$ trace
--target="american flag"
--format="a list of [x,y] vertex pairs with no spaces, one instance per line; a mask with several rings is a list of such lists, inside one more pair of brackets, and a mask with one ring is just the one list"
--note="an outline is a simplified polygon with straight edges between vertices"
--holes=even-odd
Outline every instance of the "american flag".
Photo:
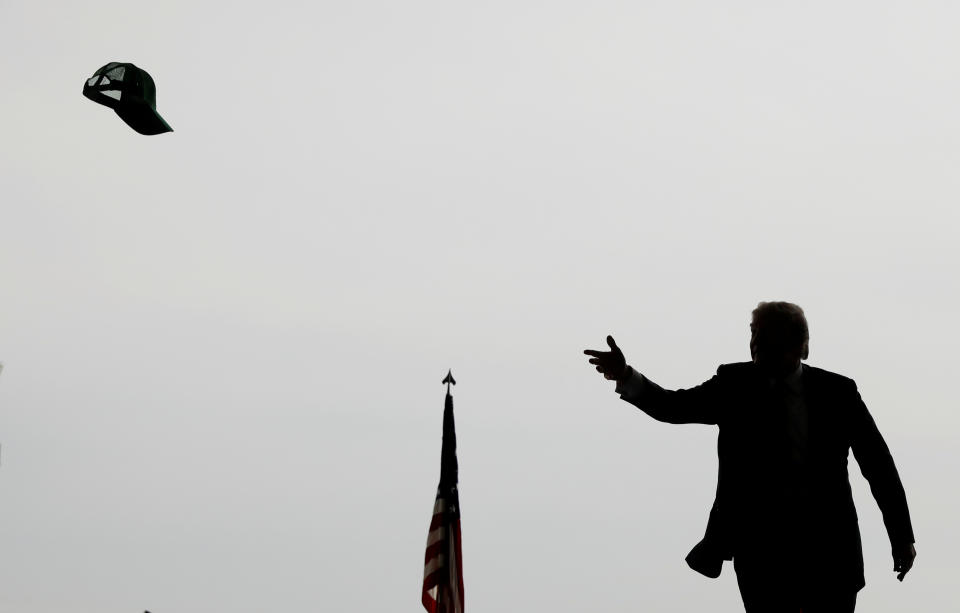
[[462,566],[460,512],[457,486],[458,480],[458,468],[456,454],[456,439],[453,410],[453,402],[448,383],[456,383],[449,373],[444,381],[448,386],[444,409],[440,480],[426,545],[424,575],[422,590],[422,602],[428,613],[464,613],[464,596]]

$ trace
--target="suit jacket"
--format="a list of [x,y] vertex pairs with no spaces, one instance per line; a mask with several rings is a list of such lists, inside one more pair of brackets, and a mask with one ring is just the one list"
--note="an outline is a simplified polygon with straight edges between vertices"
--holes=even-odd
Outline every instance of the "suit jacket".
[[851,379],[804,364],[801,375],[807,420],[806,457],[800,469],[791,459],[786,411],[771,395],[769,382],[751,362],[720,365],[715,376],[698,387],[669,391],[638,375],[624,387],[621,396],[657,420],[673,424],[694,423],[718,425],[718,485],[704,537],[686,558],[692,569],[714,578],[719,575],[722,562],[738,555],[759,554],[773,563],[788,558],[799,567],[814,568],[818,579],[858,590],[864,586],[862,551],[857,517],[847,471],[849,449],[853,452],[879,506],[892,547],[915,542],[904,489],[887,446]]

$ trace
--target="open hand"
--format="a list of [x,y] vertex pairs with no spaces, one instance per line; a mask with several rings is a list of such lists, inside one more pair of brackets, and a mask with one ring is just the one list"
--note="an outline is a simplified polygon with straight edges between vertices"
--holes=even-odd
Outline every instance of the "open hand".
[[607,380],[621,380],[626,376],[627,370],[627,366],[623,353],[616,344],[612,336],[607,335],[606,341],[611,351],[584,350],[585,355],[592,356],[588,363],[595,365],[597,371],[604,375]]
[[912,568],[916,553],[915,546],[912,544],[897,547],[893,550],[894,566],[894,571],[898,572],[897,579],[902,582],[906,574]]

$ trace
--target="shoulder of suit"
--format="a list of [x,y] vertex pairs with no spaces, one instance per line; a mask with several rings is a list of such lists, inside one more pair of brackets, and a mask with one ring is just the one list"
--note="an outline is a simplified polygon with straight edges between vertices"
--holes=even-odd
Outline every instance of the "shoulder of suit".
[[[804,376],[816,381],[818,384],[829,386],[856,387],[854,380],[842,375],[807,364],[803,364],[803,370]],[[753,362],[739,362],[720,365],[717,370],[717,375],[724,378],[731,377],[743,377],[750,376],[755,373]]]
[[843,375],[812,366],[808,364],[803,364],[803,373],[805,377],[813,378],[817,381],[824,385],[848,387],[857,388],[854,380]]
[[746,376],[754,372],[753,370],[754,366],[752,362],[741,362],[737,363],[730,363],[720,365],[717,370],[717,375],[722,377],[733,376]]

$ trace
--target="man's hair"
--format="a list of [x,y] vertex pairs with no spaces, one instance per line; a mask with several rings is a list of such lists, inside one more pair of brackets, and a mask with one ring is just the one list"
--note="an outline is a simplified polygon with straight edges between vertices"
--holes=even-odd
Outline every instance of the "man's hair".
[[795,346],[804,348],[806,355],[809,338],[809,330],[803,309],[796,304],[780,301],[772,301],[770,302],[760,302],[752,313],[752,323],[750,327],[762,325],[773,327],[784,333],[785,339]]

